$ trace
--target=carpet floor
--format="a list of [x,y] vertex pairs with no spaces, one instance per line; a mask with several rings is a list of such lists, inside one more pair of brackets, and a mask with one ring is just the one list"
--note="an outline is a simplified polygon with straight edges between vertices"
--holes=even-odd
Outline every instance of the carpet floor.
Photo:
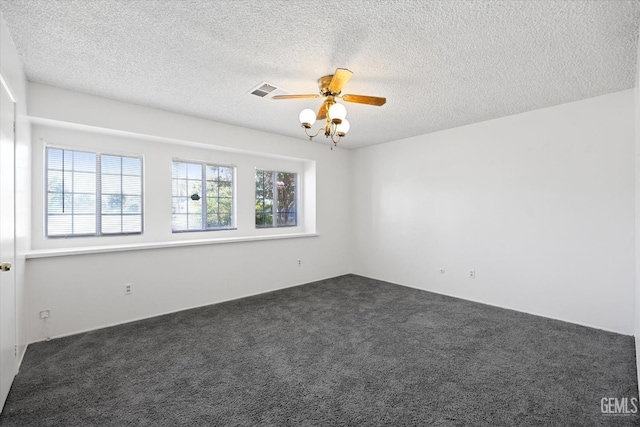
[[0,418],[1,426],[348,426],[405,425],[522,426],[640,425],[640,415],[613,416],[601,414],[602,397],[637,398],[634,338],[386,283],[351,274],[310,284],[30,345]]

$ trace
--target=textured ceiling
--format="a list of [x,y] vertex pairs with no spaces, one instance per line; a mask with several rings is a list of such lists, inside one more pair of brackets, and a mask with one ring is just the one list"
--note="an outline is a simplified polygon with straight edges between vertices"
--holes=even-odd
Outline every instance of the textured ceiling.
[[306,1],[74,0],[0,0],[0,9],[24,63],[28,80],[73,90],[261,130],[305,139],[297,117],[301,108],[319,108],[320,99],[276,101],[247,94],[263,80],[293,93],[317,93],[316,79],[340,67],[349,68],[355,74],[343,92],[387,97],[387,104],[381,107],[346,104],[352,129],[340,146],[351,148],[390,141],[595,96],[634,87],[640,11],[640,1],[380,1],[376,0]]

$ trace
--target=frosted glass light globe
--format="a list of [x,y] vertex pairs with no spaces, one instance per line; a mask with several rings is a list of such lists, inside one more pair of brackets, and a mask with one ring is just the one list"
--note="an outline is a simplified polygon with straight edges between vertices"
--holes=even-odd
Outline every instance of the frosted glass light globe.
[[349,122],[345,119],[343,119],[341,123],[337,125],[336,129],[336,133],[341,133],[345,134],[349,131],[350,127],[350,126]]
[[302,124],[306,123],[310,125],[314,124],[316,120],[316,114],[313,110],[309,109],[303,109],[299,115],[299,119]]
[[337,119],[344,120],[347,114],[347,111],[344,105],[336,103],[332,105],[329,109],[328,114],[330,119]]

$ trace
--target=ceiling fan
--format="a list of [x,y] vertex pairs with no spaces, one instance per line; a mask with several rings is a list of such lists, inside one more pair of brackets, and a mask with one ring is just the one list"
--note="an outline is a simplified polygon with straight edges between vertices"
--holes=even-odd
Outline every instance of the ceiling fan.
[[[325,99],[317,113],[310,109],[303,110],[300,114],[300,121],[307,135],[311,139],[318,135],[322,129],[326,137],[331,138],[333,145],[337,145],[341,137],[345,136],[349,129],[349,124],[346,118],[346,109],[343,104],[338,104],[335,100],[340,99],[346,102],[357,103],[378,106],[383,106],[386,102],[386,98],[362,95],[346,94],[341,94],[343,88],[353,75],[353,72],[344,68],[338,68],[334,74],[321,77],[318,80],[319,94],[307,94],[281,95],[273,96],[273,99],[296,99],[317,98],[324,97]],[[322,120],[326,120],[325,125],[319,129],[315,134],[311,135],[307,132],[316,120]]]

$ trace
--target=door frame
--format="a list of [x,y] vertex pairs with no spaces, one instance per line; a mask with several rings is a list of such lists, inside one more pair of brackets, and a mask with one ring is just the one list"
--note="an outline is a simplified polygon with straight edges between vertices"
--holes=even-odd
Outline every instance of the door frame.
[[[13,105],[12,118],[12,157],[11,161],[13,165],[12,176],[12,189],[10,193],[13,200],[13,210],[12,214],[13,218],[13,234],[11,237],[12,255],[12,259],[8,260],[2,259],[0,262],[10,261],[12,264],[12,274],[13,300],[11,303],[13,306],[13,360],[13,370],[11,380],[9,384],[9,390],[13,382],[14,376],[18,373],[19,361],[17,353],[18,343],[18,329],[17,306],[17,275],[15,274],[16,260],[16,227],[15,223],[16,219],[16,143],[17,101],[11,88],[4,76],[5,75],[0,68],[0,84],[8,95]],[[3,409],[5,396],[0,396],[2,399],[0,411]]]

